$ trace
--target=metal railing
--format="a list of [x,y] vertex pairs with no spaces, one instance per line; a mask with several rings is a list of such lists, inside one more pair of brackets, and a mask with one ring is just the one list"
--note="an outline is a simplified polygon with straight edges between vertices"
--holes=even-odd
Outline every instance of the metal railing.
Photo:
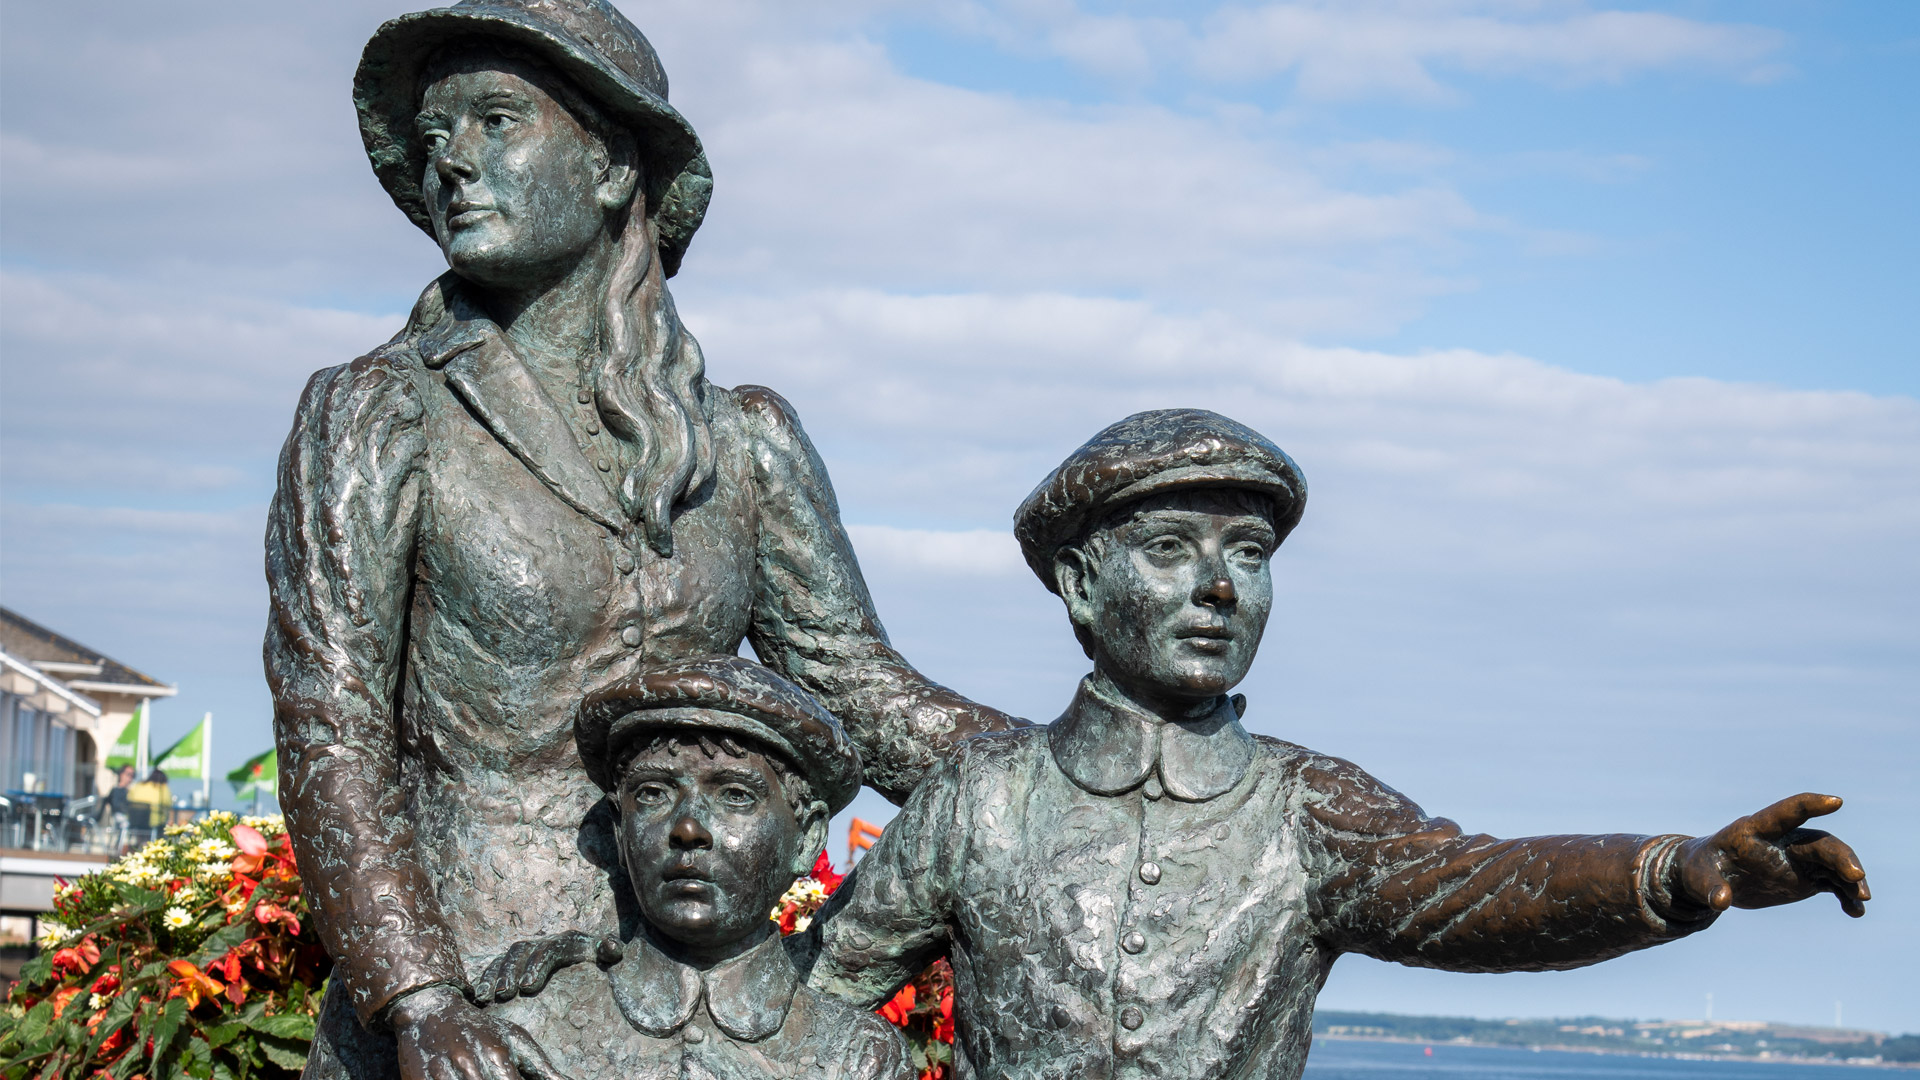
[[0,797],[0,847],[23,850],[117,855],[160,836],[168,824],[188,824],[211,813],[210,808],[179,804],[163,807],[142,803],[130,804],[130,814],[108,811],[97,794],[72,799],[63,795],[10,792]]

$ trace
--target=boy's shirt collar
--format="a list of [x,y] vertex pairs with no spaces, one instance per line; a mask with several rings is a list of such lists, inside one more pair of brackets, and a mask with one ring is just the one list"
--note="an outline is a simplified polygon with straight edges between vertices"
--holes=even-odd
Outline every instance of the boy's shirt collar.
[[1206,801],[1233,789],[1245,775],[1254,755],[1253,739],[1239,723],[1238,712],[1224,695],[1211,713],[1197,720],[1167,721],[1097,688],[1091,676],[1084,679],[1067,711],[1050,728],[1050,746],[1055,762],[1076,785],[1094,794],[1109,796],[1132,790],[1156,774],[1166,792],[1183,801]]
[[668,1038],[692,1020],[703,1000],[715,1025],[729,1037],[750,1043],[771,1036],[782,1027],[800,979],[783,940],[776,932],[743,954],[703,972],[674,960],[648,942],[643,932],[627,943],[623,960],[607,970],[615,1000],[624,1017],[642,1033],[655,1038]]

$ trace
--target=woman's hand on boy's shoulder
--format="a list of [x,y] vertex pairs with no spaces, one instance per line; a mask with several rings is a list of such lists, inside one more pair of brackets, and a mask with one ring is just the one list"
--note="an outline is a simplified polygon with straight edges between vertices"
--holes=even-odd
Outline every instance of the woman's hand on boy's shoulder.
[[530,996],[541,992],[556,971],[592,960],[604,964],[618,963],[622,955],[620,941],[611,935],[600,937],[577,930],[515,942],[504,954],[490,962],[481,976],[472,982],[473,1001],[481,1004],[507,1001],[517,996]]

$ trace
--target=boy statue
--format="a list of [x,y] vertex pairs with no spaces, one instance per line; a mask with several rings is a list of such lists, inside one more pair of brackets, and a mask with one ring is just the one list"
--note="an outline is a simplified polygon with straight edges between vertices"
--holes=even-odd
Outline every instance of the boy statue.
[[795,879],[808,871],[824,847],[831,816],[848,804],[861,785],[861,760],[839,723],[807,694],[759,665],[737,657],[711,657],[652,669],[589,696],[576,715],[576,741],[586,771],[616,808],[620,860],[638,913],[622,911],[627,940],[563,934],[517,944],[474,984],[474,998],[531,1038],[548,1057],[523,1063],[539,1075],[630,1080],[754,1080],[789,1077],[829,1080],[908,1080],[912,1075],[904,1039],[880,1017],[806,988],[791,951],[799,942],[782,938],[768,914]]
[[1260,434],[1210,411],[1170,410],[1136,414],[1097,434],[1032,493],[1016,513],[1016,533],[1029,565],[1060,598],[1095,669],[1055,723],[970,738],[924,781],[817,921],[822,950],[809,985],[871,1006],[948,950],[956,976],[956,1076],[1016,1080],[1098,1077],[1299,1077],[1309,1048],[1314,998],[1342,952],[1459,971],[1557,970],[1589,964],[1701,931],[1729,906],[1768,907],[1831,890],[1853,916],[1869,897],[1863,868],[1845,843],[1801,824],[1841,805],[1833,796],[1799,795],[1735,822],[1712,837],[1566,836],[1505,840],[1463,833],[1349,763],[1243,729],[1244,697],[1227,693],[1248,672],[1271,608],[1270,557],[1301,517],[1307,490],[1296,463]]

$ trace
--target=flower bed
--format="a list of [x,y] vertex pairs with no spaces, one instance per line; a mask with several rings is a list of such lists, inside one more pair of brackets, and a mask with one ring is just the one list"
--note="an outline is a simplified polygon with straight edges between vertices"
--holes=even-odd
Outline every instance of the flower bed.
[[[953,1030],[953,974],[946,958],[937,960],[877,1011],[886,1019],[901,1029],[908,1041],[919,1080],[947,1080],[951,1072]],[[834,871],[827,856],[822,852],[809,876],[798,880],[783,897],[770,916],[784,934],[802,933],[810,927],[812,917],[845,878]]]
[[170,827],[164,836],[105,868],[56,889],[53,918],[42,921],[41,956],[24,967],[0,1019],[0,1076],[8,1080],[57,1077],[150,1080],[181,1075],[199,1078],[293,1078],[304,1065],[329,961],[309,928],[294,858],[279,817],[241,818],[217,812],[195,825]]
[[[171,827],[164,838],[56,890],[54,917],[42,921],[41,956],[25,965],[0,1018],[0,1080],[153,1080],[182,1076],[214,1080],[292,1080],[305,1064],[329,962],[310,927],[294,857],[280,817],[243,818],[219,812],[194,825]],[[947,1080],[951,1066],[953,976],[942,958],[877,1011],[906,1035],[920,1080]],[[810,875],[792,885],[771,916],[783,933],[801,932],[843,879],[823,853]]]

